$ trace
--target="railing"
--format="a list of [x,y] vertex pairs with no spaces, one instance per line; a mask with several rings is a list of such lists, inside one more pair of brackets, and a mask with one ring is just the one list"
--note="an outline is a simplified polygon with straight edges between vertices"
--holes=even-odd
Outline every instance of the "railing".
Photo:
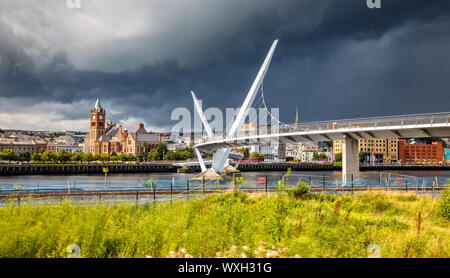
[[450,112],[444,112],[440,113],[419,114],[411,115],[390,116],[382,117],[360,118],[316,122],[297,124],[299,125],[294,124],[274,126],[273,128],[263,128],[252,130],[245,132],[240,132],[234,136],[228,136],[225,134],[218,134],[210,138],[205,136],[197,143],[204,143],[229,139],[227,140],[240,139],[251,136],[288,133],[327,130],[346,130],[366,128],[373,128],[399,126],[415,126],[422,125],[445,124],[450,124]]

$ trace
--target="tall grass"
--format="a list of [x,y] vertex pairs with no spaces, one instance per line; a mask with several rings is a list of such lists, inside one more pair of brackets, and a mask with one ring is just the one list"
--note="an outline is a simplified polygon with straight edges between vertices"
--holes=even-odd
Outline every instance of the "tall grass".
[[[115,257],[165,257],[182,256],[205,257],[227,256],[234,257],[368,257],[367,247],[373,243],[380,247],[382,257],[450,257],[450,239],[449,220],[441,214],[441,199],[427,196],[418,196],[411,193],[389,193],[379,192],[332,195],[309,194],[303,198],[297,198],[281,193],[267,196],[263,194],[248,195],[237,191],[223,194],[215,194],[186,202],[162,203],[136,206],[132,204],[109,205],[105,204],[85,205],[65,202],[60,205],[20,206],[11,205],[0,209],[0,257],[68,257],[67,247],[72,244],[80,245],[82,257],[110,258]],[[420,224],[417,223],[420,211]]]

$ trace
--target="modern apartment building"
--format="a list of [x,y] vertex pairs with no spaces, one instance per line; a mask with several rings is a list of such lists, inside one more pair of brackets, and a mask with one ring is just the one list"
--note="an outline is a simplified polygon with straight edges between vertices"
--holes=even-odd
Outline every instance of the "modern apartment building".
[[[392,138],[394,139],[364,139],[358,140],[359,144],[359,152],[364,154],[365,157],[364,160],[365,163],[396,163],[398,160],[398,139]],[[342,141],[336,139],[333,143],[333,158],[338,153],[342,153]]]

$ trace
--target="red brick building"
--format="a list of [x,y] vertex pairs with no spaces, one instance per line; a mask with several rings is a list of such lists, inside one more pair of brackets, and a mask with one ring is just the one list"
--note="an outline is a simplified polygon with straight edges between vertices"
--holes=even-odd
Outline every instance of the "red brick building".
[[431,144],[416,144],[418,143],[407,144],[406,139],[399,139],[398,144],[399,161],[403,164],[430,164],[434,165],[442,163],[444,159],[444,151],[443,147],[442,142],[434,142]]

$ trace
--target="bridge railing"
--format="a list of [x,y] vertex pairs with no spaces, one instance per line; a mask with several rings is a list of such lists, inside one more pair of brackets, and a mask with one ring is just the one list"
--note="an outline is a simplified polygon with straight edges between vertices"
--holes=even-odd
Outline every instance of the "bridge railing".
[[205,136],[200,142],[201,143],[224,140],[225,139],[233,139],[259,135],[299,132],[327,130],[343,130],[366,128],[388,127],[397,126],[448,124],[450,123],[450,112],[445,112],[441,113],[419,114],[412,115],[390,116],[384,117],[362,118],[315,122],[298,124],[293,124],[281,125],[275,128],[273,127],[263,128],[238,132],[235,136],[229,136],[223,133],[221,134],[217,134],[210,138]]

